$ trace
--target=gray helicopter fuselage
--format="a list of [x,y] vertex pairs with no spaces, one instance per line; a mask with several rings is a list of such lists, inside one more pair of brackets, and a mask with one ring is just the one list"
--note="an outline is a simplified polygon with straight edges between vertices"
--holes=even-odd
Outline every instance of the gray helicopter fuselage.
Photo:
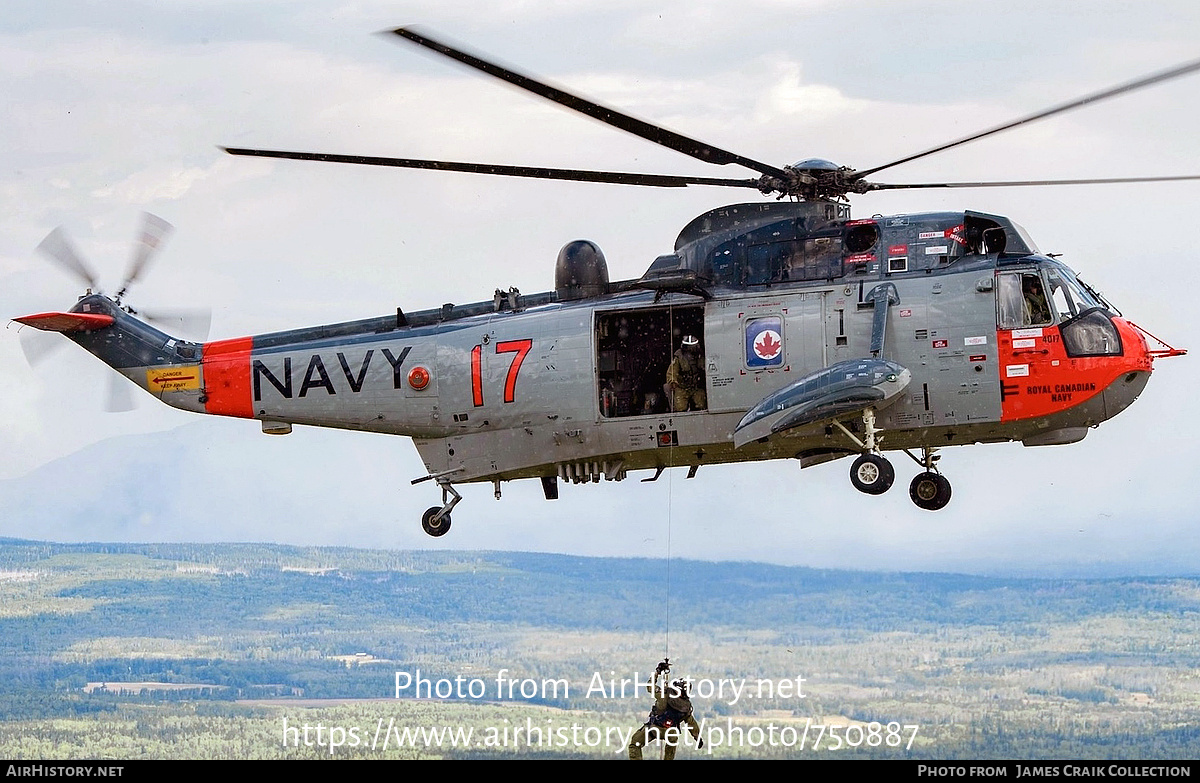
[[[674,254],[660,258],[642,279],[609,285],[598,295],[500,293],[490,302],[202,344],[180,342],[142,323],[100,296],[84,297],[74,311],[113,315],[116,329],[79,332],[72,337],[169,405],[192,411],[260,419],[265,432],[284,433],[301,424],[411,436],[430,474],[461,482],[555,476],[574,481],[624,478],[626,471],[792,457],[807,465],[861,451],[842,427],[814,421],[735,447],[733,434],[742,417],[759,402],[826,369],[871,356],[908,369],[904,390],[875,412],[882,450],[1015,440],[1031,444],[1070,442],[1132,402],[1148,379],[1150,363],[1132,328],[1102,308],[1118,347],[1065,354],[1059,326],[1078,317],[1092,299],[1040,321],[1005,322],[1003,292],[1034,276],[1048,284],[1069,279],[1075,300],[1086,299],[1068,268],[1037,253],[1020,229],[1002,218],[971,213],[939,213],[850,220],[840,204],[782,203],[715,209],[683,229]],[[699,338],[703,360],[705,409],[672,412],[664,373],[685,333]]]

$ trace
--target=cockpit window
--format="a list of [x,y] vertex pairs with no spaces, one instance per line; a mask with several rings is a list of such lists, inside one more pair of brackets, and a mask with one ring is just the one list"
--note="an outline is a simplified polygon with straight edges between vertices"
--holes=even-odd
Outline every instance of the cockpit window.
[[1040,275],[1035,272],[1003,273],[998,277],[998,324],[1000,328],[1009,329],[1047,325],[1052,321],[1050,306],[1047,300]]
[[1066,273],[1055,269],[1047,269],[1047,276],[1051,298],[1059,321],[1066,321],[1089,309],[1104,306],[1075,280]]
[[1051,295],[1059,320],[1066,320],[1078,314],[1080,309],[1070,290],[1055,273],[1051,271],[1049,275]]

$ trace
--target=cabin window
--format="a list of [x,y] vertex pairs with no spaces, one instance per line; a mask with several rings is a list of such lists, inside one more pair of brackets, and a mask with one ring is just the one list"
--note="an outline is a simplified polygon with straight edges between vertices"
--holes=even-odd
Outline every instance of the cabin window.
[[1053,273],[1049,276],[1051,280],[1050,287],[1052,300],[1060,321],[1064,321],[1078,314],[1079,308],[1069,291]]
[[823,236],[816,236],[805,239],[801,261],[802,277],[797,278],[807,280],[830,279],[841,275],[842,248],[842,240],[839,234]]

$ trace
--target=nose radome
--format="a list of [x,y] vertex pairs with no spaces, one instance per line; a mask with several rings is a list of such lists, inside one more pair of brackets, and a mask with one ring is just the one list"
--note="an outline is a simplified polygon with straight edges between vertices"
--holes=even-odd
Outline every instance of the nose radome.
[[1130,406],[1138,397],[1147,385],[1151,373],[1148,369],[1144,371],[1133,371],[1124,374],[1104,389],[1103,396],[1106,418],[1111,418],[1117,415]]
[[1140,371],[1148,373],[1152,371],[1154,354],[1149,347],[1145,335],[1142,330],[1131,322],[1121,317],[1113,317],[1112,321],[1117,328],[1121,338],[1125,363],[1131,371]]

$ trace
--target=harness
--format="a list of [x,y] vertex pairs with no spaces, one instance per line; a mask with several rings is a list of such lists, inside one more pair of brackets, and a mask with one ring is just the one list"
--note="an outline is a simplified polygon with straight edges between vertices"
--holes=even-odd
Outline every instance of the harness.
[[656,712],[652,709],[649,715],[648,724],[663,729],[668,729],[680,725],[685,720],[689,713],[682,712],[672,708],[668,708],[661,712]]
[[650,711],[647,724],[661,729],[667,729],[679,726],[687,721],[693,711],[689,696],[679,696],[655,702]]

